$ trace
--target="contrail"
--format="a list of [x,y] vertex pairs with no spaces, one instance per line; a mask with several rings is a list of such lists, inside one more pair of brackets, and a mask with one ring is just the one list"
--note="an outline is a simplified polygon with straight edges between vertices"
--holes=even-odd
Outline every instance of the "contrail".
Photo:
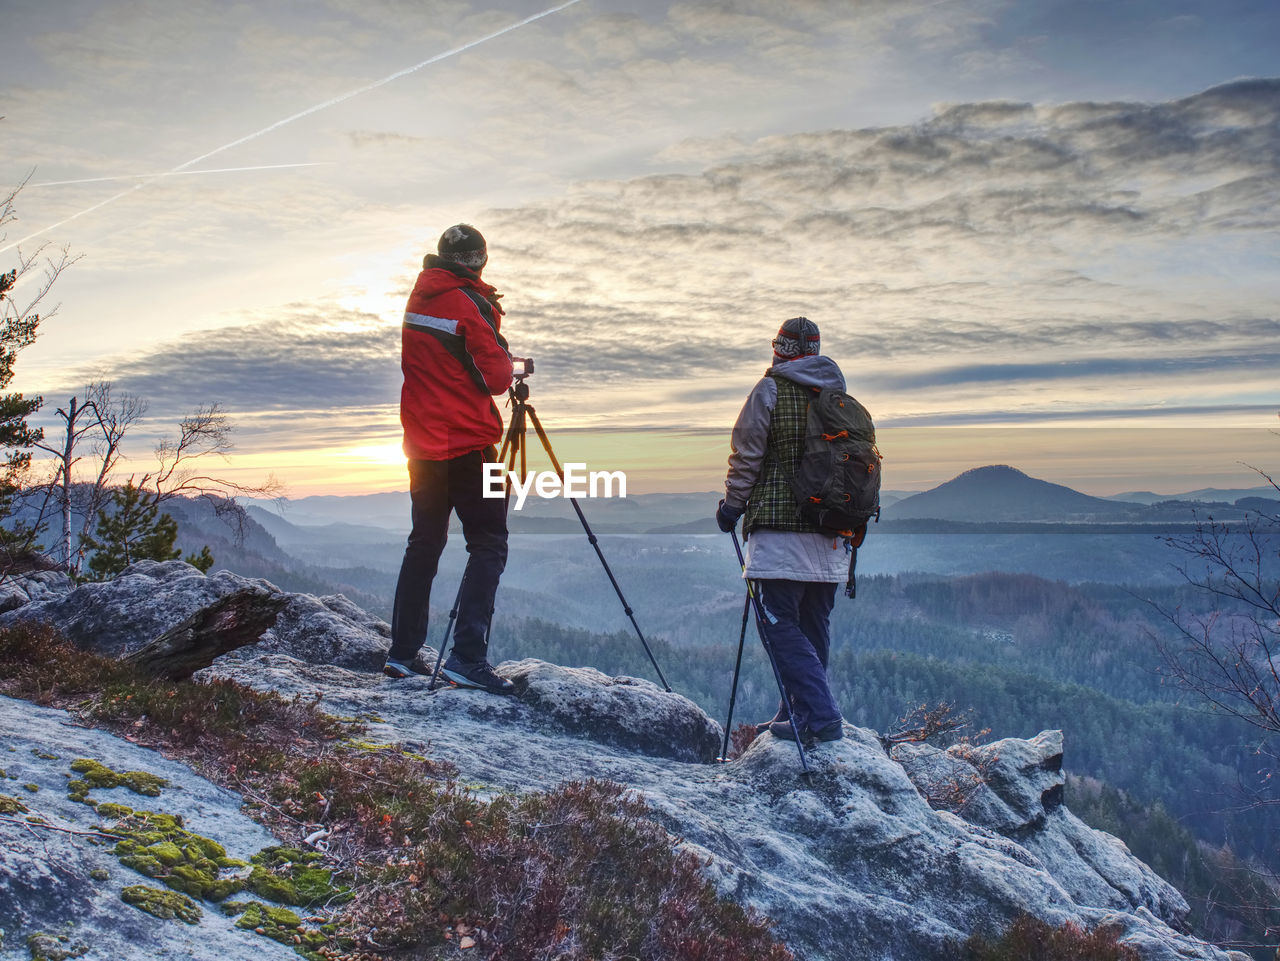
[[334,162],[308,162],[209,169],[160,172],[143,174],[110,176],[26,184],[23,189],[127,180],[142,180],[155,179],[173,176],[184,176],[284,169],[328,165]]
[[[581,0],[567,0],[479,38],[435,55],[423,61],[275,122],[264,128],[216,148],[166,171],[165,176],[179,173],[213,156],[256,139],[291,123],[407,76],[433,64],[466,51],[572,6]],[[128,188],[60,221],[25,236],[0,248],[1,253],[108,205],[154,182],[154,178]]]

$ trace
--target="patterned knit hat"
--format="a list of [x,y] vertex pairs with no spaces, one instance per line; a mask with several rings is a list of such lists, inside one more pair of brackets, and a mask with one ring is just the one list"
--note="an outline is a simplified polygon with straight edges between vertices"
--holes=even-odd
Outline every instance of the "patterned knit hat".
[[443,260],[459,264],[477,271],[481,270],[487,262],[487,249],[485,239],[476,228],[468,224],[458,224],[447,229],[441,236],[438,243],[438,256]]
[[820,335],[818,325],[804,317],[797,317],[786,320],[780,328],[776,337],[772,342],[775,358],[782,360],[788,360],[809,355],[817,355],[820,351]]

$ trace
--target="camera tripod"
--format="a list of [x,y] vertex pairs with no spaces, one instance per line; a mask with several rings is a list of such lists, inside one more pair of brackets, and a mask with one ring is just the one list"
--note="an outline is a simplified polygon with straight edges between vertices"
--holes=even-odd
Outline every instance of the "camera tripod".
[[[508,390],[511,418],[498,459],[507,466],[506,497],[509,512],[511,489],[511,476],[516,473],[517,459],[519,463],[519,478],[523,481],[527,475],[527,425],[531,422],[555,472],[563,483],[564,473],[534,407],[527,402],[531,392],[526,380],[533,367],[530,362],[524,372],[515,374],[515,382]],[[664,676],[635,618],[633,609],[629,604],[599,545],[598,538],[592,530],[576,497],[569,497],[570,502],[629,620],[665,690],[671,692],[671,688]],[[465,577],[465,572],[449,616],[449,623],[440,646],[429,689],[435,688],[450,634],[456,620]],[[493,613],[491,609],[489,625],[486,629],[486,646]]]

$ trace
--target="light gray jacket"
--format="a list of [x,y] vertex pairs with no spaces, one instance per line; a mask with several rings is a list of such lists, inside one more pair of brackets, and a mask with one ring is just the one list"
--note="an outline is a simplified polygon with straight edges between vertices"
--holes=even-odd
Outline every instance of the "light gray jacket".
[[[777,401],[777,384],[767,373],[751,391],[733,428],[725,497],[726,507],[736,510],[744,510],[752,490],[759,478],[765,456],[772,413]],[[802,386],[846,390],[845,380],[837,364],[827,356],[810,355],[788,361],[779,362],[769,369]]]
[[[838,538],[818,533],[789,532],[761,528],[753,531],[746,545],[746,577],[753,579],[775,579],[835,583],[843,582],[847,575],[848,556]],[[733,428],[725,497],[726,507],[743,510],[762,471],[772,414],[777,400],[777,386],[772,376],[765,375],[751,391]],[[845,380],[837,364],[826,356],[811,355],[775,364],[771,370],[803,386],[846,390]]]

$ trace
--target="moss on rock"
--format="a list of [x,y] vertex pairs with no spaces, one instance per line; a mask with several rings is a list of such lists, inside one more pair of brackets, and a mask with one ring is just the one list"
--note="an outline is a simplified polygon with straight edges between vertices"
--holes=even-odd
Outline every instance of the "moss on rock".
[[245,889],[244,880],[234,877],[220,877],[220,873],[231,859],[227,859],[225,849],[217,841],[186,831],[180,816],[160,812],[136,811],[122,805],[99,804],[98,815],[114,822],[111,827],[112,833],[123,836],[113,849],[121,864],[159,881],[175,891],[200,899],[220,901]]
[[162,788],[168,786],[169,782],[164,778],[148,772],[140,771],[117,772],[95,760],[82,758],[72,762],[71,770],[81,775],[79,780],[92,788],[110,788],[124,786],[136,794],[154,797],[159,796]]
[[269,906],[258,902],[250,902],[235,925],[240,928],[251,930],[291,947],[305,958],[320,959],[319,949],[325,946],[328,940],[323,933],[313,928],[305,927],[297,914],[285,908]]
[[16,798],[5,795],[0,795],[0,814],[12,814],[27,813],[29,809],[20,801]]
[[325,857],[318,852],[286,847],[269,847],[255,854],[252,859],[254,866],[247,882],[248,889],[263,898],[285,904],[305,907],[317,904],[345,900],[350,896],[348,890],[334,887],[332,871],[317,865]]
[[81,942],[73,942],[67,934],[58,936],[37,932],[27,937],[27,946],[30,951],[32,961],[65,961],[83,956],[89,951],[89,947]]
[[179,893],[145,885],[133,885],[124,888],[121,892],[121,899],[127,903],[159,918],[166,920],[180,920],[189,924],[199,923],[203,913],[201,907],[190,898]]

